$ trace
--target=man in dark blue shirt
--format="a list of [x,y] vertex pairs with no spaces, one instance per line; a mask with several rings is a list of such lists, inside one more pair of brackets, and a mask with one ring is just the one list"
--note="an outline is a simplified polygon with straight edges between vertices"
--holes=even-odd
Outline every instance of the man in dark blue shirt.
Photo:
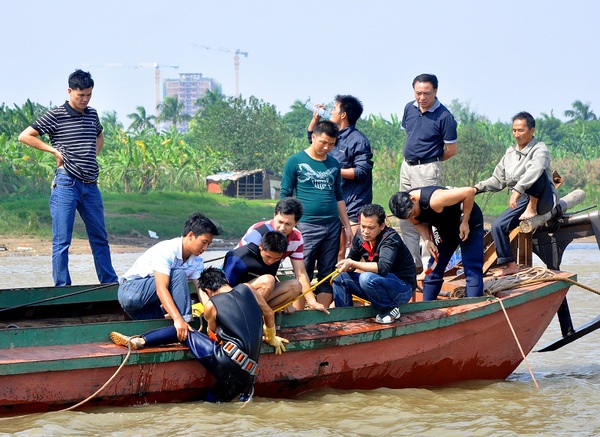
[[[415,100],[408,103],[405,107],[402,122],[402,128],[406,130],[406,141],[403,152],[404,159],[401,166],[400,181],[400,191],[409,191],[414,188],[429,186],[438,186],[441,182],[441,162],[450,158],[457,153],[457,123],[452,115],[445,106],[441,104],[437,98],[438,80],[436,76],[431,74],[422,74],[413,79],[413,85]],[[400,224],[403,239],[413,256],[418,271],[422,271],[423,267],[419,242],[419,234],[412,223],[403,219]]]
[[[359,99],[350,95],[335,95],[335,105],[331,113],[331,119],[338,127],[340,131],[334,148],[328,153],[340,162],[342,181],[341,185],[353,236],[358,228],[358,219],[360,211],[363,206],[371,203],[373,198],[372,181],[373,155],[369,141],[365,135],[356,128],[356,124],[363,112],[363,106]],[[308,128],[309,142],[314,127],[321,118],[316,110]],[[344,233],[342,233],[338,261],[345,258],[346,246]],[[317,104],[317,108],[323,106]]]

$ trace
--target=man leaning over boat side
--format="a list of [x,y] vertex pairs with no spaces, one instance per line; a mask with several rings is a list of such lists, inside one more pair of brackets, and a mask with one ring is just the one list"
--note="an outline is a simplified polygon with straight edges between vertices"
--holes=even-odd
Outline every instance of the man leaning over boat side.
[[[474,194],[471,187],[452,188],[448,189],[438,186],[416,188],[407,192],[397,192],[390,198],[389,205],[391,211],[398,219],[411,221],[425,243],[425,247],[431,255],[428,272],[423,283],[423,301],[436,300],[443,284],[443,278],[446,267],[455,250],[460,246],[466,281],[466,297],[475,297],[483,295],[484,232],[483,227],[484,223],[482,212],[474,200]],[[436,228],[439,235],[439,242],[434,241],[432,226]]]
[[475,194],[500,191],[506,187],[512,191],[507,209],[494,220],[491,231],[498,257],[497,264],[506,266],[493,276],[503,276],[517,273],[518,269],[512,249],[509,237],[510,231],[518,226],[521,220],[529,219],[538,214],[542,215],[550,211],[557,205],[558,197],[553,181],[549,152],[547,146],[534,137],[535,129],[535,118],[527,112],[520,112],[513,117],[512,133],[517,143],[508,148],[495,168],[491,177],[476,184],[473,189]]
[[116,345],[127,346],[130,341],[132,349],[157,346],[175,343],[179,340],[187,345],[192,353],[217,380],[216,384],[208,391],[205,400],[213,402],[228,402],[241,394],[240,401],[248,400],[252,395],[254,379],[258,370],[259,355],[264,333],[265,341],[275,348],[275,353],[280,354],[286,350],[284,344],[289,341],[276,335],[274,313],[262,296],[249,284],[239,284],[232,288],[228,283],[223,271],[212,266],[203,271],[198,280],[198,286],[203,290],[202,299],[208,335],[191,329],[185,341],[181,340],[174,326],[162,328],[148,332],[138,337],[130,337],[111,331],[110,338]]
[[337,267],[341,273],[333,280],[333,291],[336,308],[353,305],[352,295],[368,300],[379,313],[375,319],[377,323],[388,324],[400,318],[399,305],[407,303],[412,296],[416,286],[416,269],[412,255],[396,231],[385,224],[386,214],[382,206],[370,203],[362,208],[360,214],[360,226],[352,241],[352,245],[347,258],[338,263]]
[[[76,211],[78,211],[85,225],[98,279],[102,283],[116,283],[118,278],[112,265],[109,243],[105,226],[103,200],[97,182],[99,174],[97,157],[104,145],[103,129],[96,110],[88,106],[94,86],[94,82],[89,72],[77,70],[68,77],[68,88],[69,100],[62,105],[47,112],[23,131],[18,137],[19,141],[35,149],[53,154],[56,159],[56,168],[51,190],[49,206],[52,219],[52,264],[53,278],[55,286],[67,286],[72,284],[68,264]],[[52,146],[46,143],[39,138],[48,133]]]
[[[275,309],[287,303],[291,303],[301,292],[301,283],[295,279],[275,282],[283,255],[287,249],[288,243],[286,236],[278,231],[268,231],[263,236],[259,244],[252,243],[227,251],[222,268],[230,285],[235,286],[241,283],[249,283],[262,295],[271,308]],[[294,312],[294,308],[291,304],[286,307],[285,311],[289,313]]]
[[201,213],[197,212],[189,216],[184,225],[181,237],[159,242],[141,255],[127,272],[119,279],[118,300],[125,311],[133,319],[151,319],[164,318],[166,313],[173,321],[179,341],[184,341],[192,329],[188,323],[192,320],[191,303],[188,280],[192,281],[201,299],[203,294],[198,285],[198,279],[204,268],[203,260],[200,256],[211,244],[214,236],[219,235],[219,231],[214,223]]
[[236,247],[238,248],[250,243],[259,244],[263,236],[266,232],[275,230],[284,234],[287,238],[288,243],[287,248],[282,257],[282,262],[289,257],[293,272],[296,279],[300,283],[302,293],[306,292],[305,296],[294,303],[296,309],[303,310],[307,304],[310,309],[318,310],[329,313],[326,307],[317,301],[313,292],[307,290],[311,289],[310,280],[305,268],[304,259],[304,241],[301,233],[296,226],[303,214],[303,205],[298,199],[291,197],[287,197],[279,200],[275,207],[274,218],[270,220],[256,223],[248,229]]

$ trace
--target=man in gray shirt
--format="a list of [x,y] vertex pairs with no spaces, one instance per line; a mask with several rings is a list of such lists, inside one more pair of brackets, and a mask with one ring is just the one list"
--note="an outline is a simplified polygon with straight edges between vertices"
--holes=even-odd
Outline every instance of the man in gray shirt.
[[519,272],[512,250],[509,238],[510,231],[518,226],[520,221],[529,219],[539,214],[545,214],[556,206],[558,197],[556,189],[552,181],[552,170],[550,164],[550,155],[547,147],[543,142],[539,142],[534,138],[535,128],[535,120],[532,115],[526,112],[520,112],[512,118],[513,124],[512,130],[516,143],[507,149],[503,157],[495,168],[491,177],[475,185],[474,189],[476,194],[483,192],[496,192],[508,187],[512,192],[509,201],[509,206],[492,224],[492,233],[498,257],[498,264],[506,266],[494,276],[510,275]]

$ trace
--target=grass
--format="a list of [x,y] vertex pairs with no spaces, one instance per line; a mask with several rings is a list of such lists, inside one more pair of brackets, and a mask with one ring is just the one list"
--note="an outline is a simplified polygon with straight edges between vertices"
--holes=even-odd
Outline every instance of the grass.
[[[222,238],[240,238],[251,224],[272,217],[276,200],[256,200],[236,199],[214,194],[173,192],[153,192],[144,194],[103,193],[106,225],[109,236],[130,237],[140,234],[147,236],[147,231],[151,230],[157,233],[161,239],[171,238],[180,235],[185,219],[193,212],[200,211],[213,220],[221,230]],[[48,193],[28,195],[13,195],[0,198],[0,234],[14,236],[24,236],[44,238],[51,238],[51,219],[48,204]],[[509,193],[505,190],[498,193],[488,193],[476,196],[476,200],[488,221],[498,216],[507,206]],[[86,238],[83,224],[77,215],[74,233],[75,238]],[[387,200],[391,194],[384,194],[382,189],[375,193],[374,200],[387,208]],[[594,206],[596,198],[590,196],[582,204],[575,207],[574,211],[587,206]],[[566,193],[561,190],[561,197]]]
[[[272,218],[276,200],[257,200],[235,199],[214,194],[170,192],[153,192],[144,194],[103,193],[106,227],[109,235],[127,237],[138,234],[147,235],[147,230],[153,230],[162,238],[172,238],[180,235],[185,220],[193,212],[200,211],[213,220],[219,228],[223,238],[240,238],[250,225],[258,221]],[[16,236],[25,236],[45,238],[51,238],[51,219],[48,204],[48,194],[12,197],[0,199],[0,234]],[[82,221],[77,217],[74,233],[74,237],[85,238],[85,232]]]

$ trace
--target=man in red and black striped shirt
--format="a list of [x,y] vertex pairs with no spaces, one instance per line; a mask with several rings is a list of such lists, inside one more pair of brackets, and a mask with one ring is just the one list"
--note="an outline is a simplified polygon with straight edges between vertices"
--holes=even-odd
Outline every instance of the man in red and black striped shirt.
[[[69,76],[68,85],[69,100],[62,105],[49,111],[22,132],[18,140],[33,148],[55,155],[57,165],[50,198],[50,208],[53,234],[52,251],[53,278],[56,286],[71,285],[71,279],[68,268],[68,252],[71,242],[76,211],[78,211],[85,225],[93,255],[98,278],[101,283],[116,283],[118,278],[113,268],[105,225],[102,197],[97,185],[99,170],[96,157],[104,146],[103,129],[96,110],[88,106],[92,93],[94,82],[89,72],[77,70]],[[44,133],[49,135],[51,145],[39,139]]]

